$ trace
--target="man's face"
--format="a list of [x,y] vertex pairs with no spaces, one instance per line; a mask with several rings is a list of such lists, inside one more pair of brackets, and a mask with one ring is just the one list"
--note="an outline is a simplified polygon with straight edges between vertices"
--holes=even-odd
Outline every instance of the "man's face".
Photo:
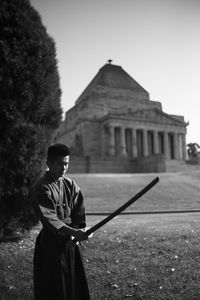
[[65,175],[68,169],[69,163],[69,157],[68,155],[66,156],[59,156],[53,161],[48,161],[47,164],[48,162],[49,171],[52,177],[56,179]]

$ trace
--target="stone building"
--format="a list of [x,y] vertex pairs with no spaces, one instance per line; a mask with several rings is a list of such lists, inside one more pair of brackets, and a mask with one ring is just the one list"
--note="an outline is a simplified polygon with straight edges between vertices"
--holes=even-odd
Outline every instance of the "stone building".
[[[141,170],[145,172],[146,170],[144,166],[151,162],[150,165],[154,165],[153,169],[150,167],[147,171],[152,171],[155,169],[155,165],[162,161],[161,166],[156,169],[156,171],[164,171],[164,164],[166,159],[181,160],[185,160],[186,156],[186,123],[183,116],[171,115],[164,113],[160,102],[150,100],[149,93],[138,83],[121,67],[113,64],[109,60],[99,71],[77,100],[72,108],[66,112],[65,119],[57,134],[56,141],[65,143],[70,146],[73,154],[83,160],[93,162],[93,170],[98,172],[107,171],[125,172],[132,172]],[[117,162],[123,166],[119,170],[113,169]],[[99,168],[94,166],[99,163]],[[132,166],[127,169],[127,165]]]

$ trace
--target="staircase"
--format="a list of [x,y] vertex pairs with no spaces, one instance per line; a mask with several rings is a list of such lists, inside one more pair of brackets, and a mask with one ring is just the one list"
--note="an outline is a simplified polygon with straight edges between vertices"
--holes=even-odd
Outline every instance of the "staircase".
[[200,165],[196,165],[190,164],[184,161],[176,160],[166,160],[166,172],[184,172],[196,170],[200,169]]

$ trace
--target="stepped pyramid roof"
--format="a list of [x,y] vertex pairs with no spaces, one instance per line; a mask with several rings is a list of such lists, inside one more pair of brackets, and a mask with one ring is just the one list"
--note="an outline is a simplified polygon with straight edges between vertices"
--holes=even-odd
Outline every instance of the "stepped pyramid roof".
[[100,86],[108,87],[116,89],[121,89],[141,92],[147,94],[149,93],[137,82],[120,66],[109,63],[107,63],[101,68],[83,92],[79,97],[76,102],[78,102],[86,96],[92,91],[94,91],[95,87]]

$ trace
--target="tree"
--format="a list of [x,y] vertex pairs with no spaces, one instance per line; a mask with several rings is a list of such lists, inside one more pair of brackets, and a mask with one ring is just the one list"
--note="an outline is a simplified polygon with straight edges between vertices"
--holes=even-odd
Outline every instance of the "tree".
[[1,9],[0,14],[0,124],[0,225],[1,235],[6,234],[14,228],[20,227],[29,228],[36,221],[32,203],[28,195],[28,191],[30,186],[38,177],[44,165],[44,158],[46,150],[52,140],[54,132],[60,125],[62,112],[60,101],[61,94],[54,41],[47,33],[46,29],[42,24],[40,16],[37,12],[30,4],[28,0],[0,0]]
[[189,158],[194,158],[198,156],[198,151],[199,153],[198,149],[200,149],[200,148],[199,144],[195,143],[190,143],[188,144],[187,145],[187,150]]

